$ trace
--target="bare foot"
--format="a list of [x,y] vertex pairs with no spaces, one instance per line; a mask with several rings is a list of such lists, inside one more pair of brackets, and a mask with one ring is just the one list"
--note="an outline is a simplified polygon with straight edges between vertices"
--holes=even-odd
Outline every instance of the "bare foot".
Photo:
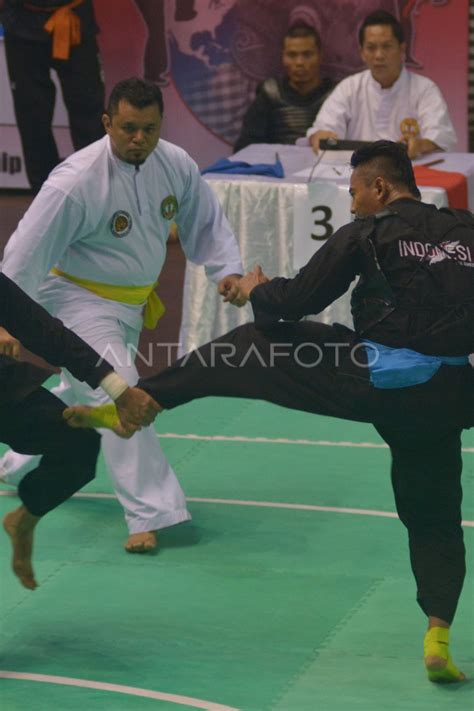
[[157,540],[156,531],[149,531],[147,532],[143,532],[131,534],[124,546],[125,550],[130,553],[145,553],[155,549],[157,545]]
[[33,537],[34,529],[40,517],[33,516],[24,506],[20,506],[18,509],[5,515],[3,521],[3,525],[6,533],[10,536],[13,550],[12,563],[13,571],[24,587],[33,590],[38,586],[34,574],[31,561],[33,546]]

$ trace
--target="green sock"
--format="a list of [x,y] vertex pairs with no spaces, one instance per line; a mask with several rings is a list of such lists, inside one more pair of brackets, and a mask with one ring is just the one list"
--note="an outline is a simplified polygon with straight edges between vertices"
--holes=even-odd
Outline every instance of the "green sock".
[[[449,653],[449,628],[437,627],[433,627],[427,631],[424,640],[424,652],[425,664],[430,681],[441,683],[445,683],[461,681],[464,677],[454,664]],[[444,661],[430,661],[430,657],[436,657]]]
[[114,403],[106,404],[91,408],[89,416],[90,420],[90,426],[97,428],[104,428],[113,429],[113,427],[119,424],[119,420],[116,407]]

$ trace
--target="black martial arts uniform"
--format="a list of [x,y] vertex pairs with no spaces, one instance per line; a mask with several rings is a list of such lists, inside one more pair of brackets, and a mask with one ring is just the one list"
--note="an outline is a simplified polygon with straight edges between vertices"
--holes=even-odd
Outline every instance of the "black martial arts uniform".
[[[61,418],[66,404],[40,386],[50,372],[26,362],[20,362],[0,354],[0,441],[9,445],[17,452],[43,455],[38,467],[26,475],[19,485],[18,493],[24,505],[33,515],[42,516],[64,501],[93,478],[100,445],[100,437],[94,430],[73,430]],[[53,318],[4,275],[0,273],[0,325],[30,350],[43,357],[52,364],[67,367],[80,381],[84,380],[93,388],[97,387],[102,379],[113,370],[112,365],[100,360],[99,355],[58,320]]]
[[282,79],[268,78],[257,87],[256,97],[245,113],[240,134],[234,148],[236,152],[253,143],[287,144],[294,144],[297,139],[305,136],[307,129],[311,127],[322,105],[335,85],[329,78],[324,78],[319,86],[308,94],[302,95],[290,86],[289,81],[286,77]]
[[68,115],[72,143],[76,151],[101,138],[105,134],[101,119],[104,109],[104,95],[105,91],[96,37],[99,30],[95,18],[92,0],[84,0],[71,11],[80,19],[81,43],[73,46],[67,59],[57,59],[52,56],[52,38],[43,27],[55,10],[68,5],[70,0],[5,0],[5,9],[2,15],[7,65],[14,103],[15,115],[21,138],[27,175],[33,192],[37,193],[50,172],[60,161],[59,155],[52,129],[56,90],[50,75],[52,68],[57,73]]
[[[262,399],[294,409],[373,423],[392,453],[392,480],[398,514],[408,530],[411,561],[418,588],[417,600],[426,614],[452,622],[465,574],[463,535],[461,525],[461,430],[474,425],[474,369],[469,365],[442,365],[428,381],[411,386],[382,389],[373,386],[368,367],[369,351],[360,343],[363,338],[397,349],[405,348],[433,356],[464,356],[474,351],[474,217],[465,211],[446,211],[409,199],[399,199],[380,215],[351,223],[334,234],[294,279],[277,278],[254,288],[250,296],[256,324],[246,324],[192,352],[160,374],[139,383],[167,409],[203,396],[230,396]],[[330,326],[313,322],[296,323],[304,315],[317,314],[343,294],[357,275],[360,279],[351,299],[355,332],[337,324]]]

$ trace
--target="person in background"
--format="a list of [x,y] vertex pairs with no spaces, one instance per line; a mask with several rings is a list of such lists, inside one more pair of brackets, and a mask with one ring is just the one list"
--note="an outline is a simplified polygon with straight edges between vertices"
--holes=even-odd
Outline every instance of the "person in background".
[[76,151],[101,138],[104,133],[101,117],[104,109],[104,87],[96,37],[99,30],[95,18],[92,0],[31,0],[3,0],[2,18],[7,66],[13,98],[15,117],[20,134],[27,176],[33,193],[37,194],[52,169],[61,161],[52,128],[56,89],[51,77],[52,68],[57,73],[69,119],[71,139]]
[[268,78],[257,87],[257,95],[245,114],[240,135],[234,147],[235,152],[253,143],[294,144],[297,138],[303,137],[317,114],[322,104],[334,85],[330,79],[321,77],[320,68],[322,55],[321,46],[321,38],[315,29],[303,24],[297,24],[290,28],[283,39],[282,61],[285,74],[282,78]]
[[402,28],[397,19],[388,12],[376,11],[366,17],[359,31],[360,54],[368,69],[342,80],[322,106],[307,134],[314,151],[318,152],[320,140],[328,138],[370,141],[385,139],[405,142],[411,159],[430,152],[442,150],[448,151],[453,149],[457,140],[445,100],[436,84],[429,79],[409,71],[404,67],[406,45]]
[[[119,82],[112,90],[103,120],[107,135],[67,159],[52,172],[6,245],[2,271],[43,305],[111,363],[131,386],[139,380],[135,360],[141,327],[154,328],[164,309],[154,289],[165,259],[169,225],[176,221],[186,258],[203,266],[225,300],[238,305],[236,285],[243,271],[237,242],[213,191],[202,177],[196,164],[184,150],[160,138],[164,98],[155,83],[134,77]],[[108,431],[102,438],[104,456],[119,499],[124,508],[129,531],[125,548],[131,554],[156,548],[156,530],[191,519],[183,491],[163,453],[153,428],[147,427],[129,442],[122,442]],[[63,370],[59,388],[53,391],[67,403],[101,401],[104,397]],[[36,460],[10,451],[0,460],[0,472],[7,483],[16,484]]]

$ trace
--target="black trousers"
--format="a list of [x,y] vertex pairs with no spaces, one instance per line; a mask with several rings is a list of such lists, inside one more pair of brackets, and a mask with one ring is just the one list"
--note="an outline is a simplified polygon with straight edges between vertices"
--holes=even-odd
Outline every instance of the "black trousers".
[[21,500],[29,512],[37,516],[42,516],[62,503],[95,477],[96,463],[100,446],[100,436],[93,430],[72,430],[61,417],[66,405],[44,388],[38,388],[20,402],[3,406],[0,410],[0,441],[10,446],[17,452],[27,454],[43,454],[39,466],[27,474],[20,483],[18,491]]
[[73,47],[68,60],[54,60],[51,56],[51,41],[42,42],[23,39],[5,32],[5,46],[8,71],[12,89],[15,114],[22,144],[27,175],[33,191],[37,193],[50,172],[60,160],[52,129],[56,90],[49,71],[56,69],[69,119],[72,142],[76,151],[105,135],[101,119],[104,109],[104,89],[96,39],[92,37]]
[[472,368],[443,366],[427,384],[393,390],[374,389],[369,380],[365,350],[357,344],[354,333],[347,328],[307,322],[280,324],[267,331],[257,331],[252,323],[242,326],[194,351],[162,372],[139,383],[165,408],[172,408],[196,398],[211,396],[257,398],[290,408],[353,420],[372,422],[390,448],[392,456],[392,480],[398,514],[408,531],[411,561],[418,588],[417,599],[424,612],[451,622],[454,616],[465,574],[465,554],[461,524],[461,453],[460,434],[464,426],[473,426],[474,376]]

